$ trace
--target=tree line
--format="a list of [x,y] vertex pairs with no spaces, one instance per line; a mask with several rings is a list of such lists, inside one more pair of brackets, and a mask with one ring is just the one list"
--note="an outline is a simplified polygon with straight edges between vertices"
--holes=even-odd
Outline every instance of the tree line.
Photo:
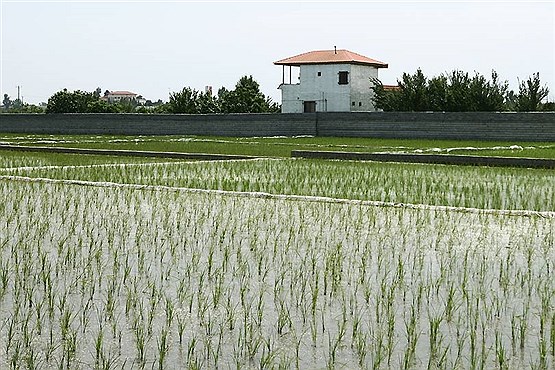
[[491,80],[476,72],[474,75],[458,70],[429,78],[425,76],[420,68],[413,74],[403,73],[397,87],[385,87],[378,79],[372,78],[374,95],[372,99],[376,108],[385,111],[434,111],[457,112],[488,111],[516,111],[520,112],[539,111],[555,111],[555,102],[543,102],[549,93],[547,86],[541,84],[539,73],[535,73],[525,81],[519,81],[519,89],[517,93],[509,89],[508,81],[500,81],[497,73],[492,71]]
[[129,113],[133,112],[142,113],[204,114],[215,113],[264,113],[277,112],[281,109],[278,104],[273,102],[260,91],[260,86],[252,76],[244,76],[238,81],[233,90],[228,90],[224,87],[220,88],[217,95],[213,96],[209,91],[201,92],[189,87],[185,87],[180,91],[170,93],[168,103],[148,104],[140,106],[132,99],[123,99],[117,103],[110,103],[100,98],[99,89],[94,92],[87,92],[78,90],[70,92],[65,89],[56,93],[48,99],[46,113]]
[[233,90],[228,90],[223,87],[219,89],[217,95],[213,96],[210,92],[202,92],[186,87],[180,91],[170,94],[169,101],[164,108],[167,113],[183,113],[198,114],[221,113],[276,113],[280,111],[280,106],[269,97],[266,97],[260,90],[259,84],[254,80],[252,76],[244,76],[238,81]]
[[[376,108],[385,111],[440,111],[453,112],[476,111],[555,111],[555,102],[544,102],[549,93],[547,86],[542,84],[537,72],[524,81],[519,81],[518,93],[509,89],[507,81],[501,81],[496,72],[492,71],[491,80],[476,72],[474,75],[458,70],[428,78],[419,68],[414,74],[404,73],[394,88],[385,86],[377,79],[372,79],[373,101]],[[211,92],[202,92],[186,86],[180,91],[170,93],[169,101],[164,103],[160,100],[154,103],[148,100],[143,105],[134,100],[124,99],[116,103],[112,103],[100,98],[101,89],[97,88],[94,92],[61,90],[57,92],[49,98],[46,108],[23,103],[18,99],[12,100],[5,93],[1,112],[24,113],[147,113],[190,114],[245,113],[275,113],[280,111],[280,105],[262,93],[258,82],[251,76],[243,76],[236,84],[234,89],[228,90],[222,86],[214,96]]]
[[12,100],[8,94],[4,94],[3,97],[0,112],[19,113],[44,113],[44,108],[36,105],[32,104],[25,103],[19,98]]

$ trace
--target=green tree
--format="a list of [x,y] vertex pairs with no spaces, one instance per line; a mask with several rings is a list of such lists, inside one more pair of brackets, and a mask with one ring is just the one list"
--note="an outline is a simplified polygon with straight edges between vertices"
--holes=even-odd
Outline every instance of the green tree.
[[549,89],[545,86],[541,86],[539,72],[529,77],[526,81],[519,82],[519,93],[516,99],[516,110],[521,112],[530,111],[536,111],[540,109],[542,101],[549,95]]
[[542,103],[540,109],[542,111],[544,111],[555,112],[555,102],[551,102],[547,101],[549,102]]
[[203,93],[199,93],[197,99],[197,109],[198,113],[203,114],[210,114],[219,113],[220,110],[217,99],[209,92],[205,92]]
[[175,92],[170,94],[168,106],[168,113],[179,113],[194,114],[199,113],[198,105],[198,101],[199,93],[198,91],[189,87],[185,87],[179,92]]
[[509,111],[516,111],[516,107],[518,96],[513,90],[509,90],[506,94],[504,105],[504,110]]
[[471,80],[468,73],[458,70],[453,70],[447,77],[448,81],[448,85],[446,99],[446,104],[442,111],[455,112],[459,112],[468,111],[471,104],[469,90]]
[[116,113],[119,111],[117,107],[117,106],[110,104],[105,101],[98,99],[94,100],[92,100],[87,103],[86,109],[86,113]]
[[371,78],[372,84],[373,95],[372,99],[376,108],[386,111],[425,111],[430,110],[430,106],[428,92],[428,84],[430,83],[419,68],[414,75],[403,73],[401,80],[397,80],[399,89],[393,90],[386,90],[381,82],[375,78]]
[[0,112],[5,113],[44,113],[44,108],[40,106],[34,105],[35,104],[22,103],[16,99],[17,105],[9,98],[8,94],[4,94],[3,108]]
[[497,73],[493,70],[491,81],[478,73],[471,77],[465,72],[457,70],[428,79],[419,68],[413,75],[404,73],[401,80],[398,80],[399,90],[391,91],[386,91],[381,83],[375,79],[372,89],[374,93],[373,101],[376,107],[385,111],[447,111],[451,112],[474,111],[500,111],[506,108],[505,103],[508,96],[508,83],[499,81]]
[[4,97],[2,102],[4,110],[9,110],[12,105],[12,102],[8,94],[4,94]]
[[258,84],[252,76],[243,76],[237,83],[234,90],[227,90],[225,87],[219,88],[217,96],[213,96],[210,92],[201,92],[189,87],[184,87],[181,91],[170,94],[169,102],[163,105],[158,105],[154,111],[160,113],[212,114],[217,113],[260,113],[279,112],[280,106],[262,93]]
[[221,88],[218,93],[218,99],[221,113],[263,113],[274,112],[280,107],[274,103],[261,92],[258,82],[256,82],[252,76],[243,76],[237,83],[234,90],[229,91],[225,88]]
[[11,113],[32,113],[36,114],[40,113],[44,113],[44,108],[41,107],[33,104],[29,104],[25,103],[24,104],[17,108],[13,108],[8,112]]
[[400,91],[401,95],[399,103],[400,105],[399,110],[404,111],[425,111],[430,110],[429,97],[427,91],[428,81],[419,67],[413,76],[404,72],[402,78],[398,83],[401,89]]
[[376,78],[371,78],[373,95],[372,100],[376,108],[385,111],[396,111],[400,110],[400,102],[401,96],[400,91],[396,91],[386,90],[380,80]]
[[47,104],[46,113],[81,113],[86,111],[86,108],[88,99],[88,95],[84,92],[78,90],[74,92],[70,92],[66,89],[57,92],[49,98]]
[[12,102],[12,108],[15,109],[19,109],[23,107],[23,102],[20,98],[16,99]]
[[122,99],[116,104],[111,104],[111,106],[115,108],[116,112],[121,113],[132,113],[136,112],[137,103],[136,100],[132,99]]
[[95,93],[78,90],[70,92],[66,89],[57,92],[48,99],[46,113],[112,113],[118,111],[107,103],[99,99],[95,94]]
[[483,76],[477,73],[475,75],[469,83],[469,97],[470,105],[466,107],[468,111],[502,111],[506,109],[506,104],[508,89],[508,83],[499,81],[499,77],[495,71],[492,71],[492,78],[490,82]]
[[429,104],[428,106],[428,110],[433,111],[445,111],[447,106],[447,99],[449,88],[449,79],[444,74],[429,79],[427,88],[428,100]]
[[217,99],[216,97],[218,112],[221,113],[229,113],[229,101],[233,100],[234,98],[232,97],[233,93],[233,91],[228,90],[224,87],[222,87],[218,90]]

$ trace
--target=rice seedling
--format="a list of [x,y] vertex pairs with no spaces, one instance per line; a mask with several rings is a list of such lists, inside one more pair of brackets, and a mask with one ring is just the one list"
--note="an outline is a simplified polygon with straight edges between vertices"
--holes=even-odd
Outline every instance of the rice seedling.
[[[41,177],[115,182],[82,184],[3,176],[0,180],[0,303],[1,368],[31,367],[144,368],[199,368],[206,367],[313,368],[334,367],[359,368],[551,368],[555,359],[555,316],[552,309],[555,224],[548,187],[553,175],[542,172],[488,172],[475,169],[460,173],[442,167],[431,172],[411,166],[395,167],[402,176],[421,177],[425,186],[408,181],[415,188],[389,188],[395,181],[385,178],[376,189],[365,186],[394,167],[285,160],[210,164],[168,164],[9,170],[11,174]],[[503,212],[436,207],[392,206],[371,202],[196,191],[180,188],[208,178],[206,188],[223,187],[322,195],[378,200],[377,193],[398,201],[404,192],[416,202],[432,190],[440,204],[529,209],[536,212]],[[177,185],[177,187],[135,187],[139,183]],[[458,187],[462,177],[470,176],[468,188]],[[526,189],[528,199],[522,194],[512,199],[518,187]],[[282,175],[289,181],[275,186]],[[498,186],[492,198],[486,193]],[[511,184],[495,185],[506,180]]]
[[301,160],[267,160],[216,162],[190,162],[86,166],[73,166],[49,168],[14,168],[0,170],[0,175],[42,177],[71,180],[166,186],[201,189],[280,194],[305,195],[399,203],[423,204],[490,209],[522,209],[542,211],[555,211],[555,191],[552,185],[555,180],[554,171],[506,168],[468,167],[408,164]]

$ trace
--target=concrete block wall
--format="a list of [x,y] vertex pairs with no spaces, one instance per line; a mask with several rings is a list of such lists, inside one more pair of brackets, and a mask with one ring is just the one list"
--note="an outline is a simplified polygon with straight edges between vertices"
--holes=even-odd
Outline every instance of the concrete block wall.
[[555,142],[555,112],[541,113],[499,113],[479,112],[447,113],[435,112],[431,113],[419,112],[353,112],[337,113],[294,114],[238,114],[216,115],[117,114],[0,114],[0,133],[59,134],[159,135],[237,136],[242,137],[265,136],[295,136],[304,135],[346,137],[404,138],[431,139],[521,141],[548,141]]
[[282,136],[313,135],[315,123],[313,117],[296,114],[291,115],[269,114],[189,115],[158,114],[1,114],[0,119],[0,132],[7,133],[66,134],[99,134],[122,135],[182,135],[250,137],[255,136]]
[[555,141],[555,112],[539,113],[454,112],[443,113],[439,112],[367,112],[363,113],[340,114],[336,113],[319,114],[318,119],[318,135],[323,136],[397,138],[438,139],[468,140],[529,141]]

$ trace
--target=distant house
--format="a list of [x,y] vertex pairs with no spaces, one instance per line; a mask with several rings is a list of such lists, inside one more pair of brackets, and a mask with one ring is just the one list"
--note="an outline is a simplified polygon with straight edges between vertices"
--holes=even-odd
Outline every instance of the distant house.
[[122,101],[136,101],[138,96],[139,95],[129,91],[106,91],[101,99],[106,101],[109,103],[118,103]]
[[[370,78],[378,78],[378,68],[388,68],[387,64],[347,50],[338,50],[334,48],[334,50],[327,50],[313,51],[280,60],[273,63],[283,67],[282,78],[282,83],[279,87],[282,93],[282,113],[293,113],[363,111],[375,111],[371,98],[373,93],[371,89],[372,83]],[[292,67],[299,67],[299,73],[298,82],[292,83]],[[287,83],[286,79],[287,75],[289,79]],[[288,75],[286,68],[289,67]]]
[[398,85],[385,85],[384,83],[383,87],[384,91],[401,91],[401,87]]

